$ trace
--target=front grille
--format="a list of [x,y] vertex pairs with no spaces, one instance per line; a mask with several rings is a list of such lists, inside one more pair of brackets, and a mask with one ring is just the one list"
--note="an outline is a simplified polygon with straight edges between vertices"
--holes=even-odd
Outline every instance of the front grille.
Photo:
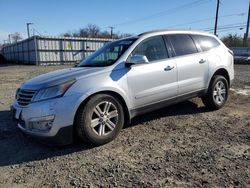
[[31,101],[36,92],[31,90],[26,90],[20,89],[17,94],[17,101],[19,105],[24,106],[28,106],[26,105],[30,104]]

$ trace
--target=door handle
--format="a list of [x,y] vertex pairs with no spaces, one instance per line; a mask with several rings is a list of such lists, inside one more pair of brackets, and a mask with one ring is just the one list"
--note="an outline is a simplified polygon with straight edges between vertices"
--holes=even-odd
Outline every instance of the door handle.
[[168,66],[164,68],[164,71],[168,71],[173,69],[175,67],[173,66]]
[[201,64],[206,62],[206,60],[204,59],[202,59],[198,62]]

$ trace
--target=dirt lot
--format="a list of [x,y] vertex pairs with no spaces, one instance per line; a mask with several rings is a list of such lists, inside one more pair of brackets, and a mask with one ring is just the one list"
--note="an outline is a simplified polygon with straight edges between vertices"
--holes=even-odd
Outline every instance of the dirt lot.
[[195,99],[135,118],[130,126],[124,129],[116,140],[104,146],[94,148],[87,145],[77,144],[61,148],[44,146],[22,134],[11,121],[9,107],[14,97],[15,89],[25,80],[40,74],[57,69],[64,68],[63,66],[36,67],[32,66],[0,66],[0,187],[98,187],[133,187],[137,186],[144,187],[250,187],[250,65],[235,65],[236,77],[229,101],[225,107],[219,111],[209,112],[203,105],[200,99]]

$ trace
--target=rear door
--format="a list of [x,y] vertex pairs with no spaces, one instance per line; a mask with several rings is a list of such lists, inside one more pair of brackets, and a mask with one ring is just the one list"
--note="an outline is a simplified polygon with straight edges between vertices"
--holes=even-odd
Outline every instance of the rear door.
[[171,42],[172,48],[172,55],[174,58],[176,62],[178,74],[178,95],[182,95],[202,90],[205,88],[208,74],[208,64],[205,56],[196,45],[194,41],[189,34],[172,34],[166,36],[170,44]]

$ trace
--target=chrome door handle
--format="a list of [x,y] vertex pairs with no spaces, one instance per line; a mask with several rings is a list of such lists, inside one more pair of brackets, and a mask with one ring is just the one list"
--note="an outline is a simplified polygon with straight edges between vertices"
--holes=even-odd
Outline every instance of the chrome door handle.
[[206,62],[206,60],[204,59],[202,59],[198,62],[201,64]]
[[164,71],[168,71],[173,69],[175,67],[173,66],[168,66],[164,68]]

